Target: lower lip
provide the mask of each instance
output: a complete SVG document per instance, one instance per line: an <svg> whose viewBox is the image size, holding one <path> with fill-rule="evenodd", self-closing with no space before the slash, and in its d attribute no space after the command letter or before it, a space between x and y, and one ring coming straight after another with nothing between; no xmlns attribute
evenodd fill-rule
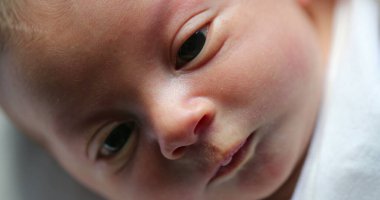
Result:
<svg viewBox="0 0 380 200"><path fill-rule="evenodd" d="M230 163L229 164L225 166L221 166L213 177L210 181L210 183L221 182L223 182L235 176L236 173L239 172L242 167L248 162L250 157L252 157L252 156L254 149L252 144L254 140L253 140L255 133L252 133L247 139L243 146L234 154L232 159Z"/></svg>

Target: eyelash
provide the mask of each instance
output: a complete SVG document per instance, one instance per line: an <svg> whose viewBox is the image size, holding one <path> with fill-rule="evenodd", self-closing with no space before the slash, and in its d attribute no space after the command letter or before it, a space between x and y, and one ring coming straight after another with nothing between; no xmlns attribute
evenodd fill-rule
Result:
<svg viewBox="0 0 380 200"><path fill-rule="evenodd" d="M176 53L175 66L175 70L180 70L186 67L188 63L190 63L200 55L204 50L206 46L208 38L208 32L209 26L205 26L200 29L199 29L186 39L178 49ZM183 58L180 57L183 56Z"/></svg>
<svg viewBox="0 0 380 200"><path fill-rule="evenodd" d="M124 122L126 123L121 123L114 127L106 136L104 140L102 140L97 154L97 158L100 159L112 159L113 157L117 157L120 154L125 153L130 154L133 150L136 145L137 141L136 142L137 132L137 126L135 122ZM120 142L121 140L121 143L117 143Z"/></svg>

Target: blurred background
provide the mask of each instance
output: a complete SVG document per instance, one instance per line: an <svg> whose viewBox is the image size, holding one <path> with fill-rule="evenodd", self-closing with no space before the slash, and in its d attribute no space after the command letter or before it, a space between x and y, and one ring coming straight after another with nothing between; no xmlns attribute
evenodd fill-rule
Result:
<svg viewBox="0 0 380 200"><path fill-rule="evenodd" d="M0 195L0 199L9 200L45 200L49 199L60 200L99 200L101 199L77 183L65 172L57 164L47 153L18 131L4 115L0 109Z"/></svg>

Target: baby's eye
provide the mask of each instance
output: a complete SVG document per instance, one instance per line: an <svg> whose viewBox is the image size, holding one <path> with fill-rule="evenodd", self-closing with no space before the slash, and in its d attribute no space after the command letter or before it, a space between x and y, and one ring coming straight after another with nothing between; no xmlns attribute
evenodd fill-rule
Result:
<svg viewBox="0 0 380 200"><path fill-rule="evenodd" d="M104 158L111 157L115 155L131 140L132 134L136 134L136 124L131 122L127 123L123 123L114 128L105 140L101 147L100 154L99 156Z"/></svg>
<svg viewBox="0 0 380 200"><path fill-rule="evenodd" d="M188 63L190 62L198 56L202 50L206 42L208 29L209 28L205 27L197 31L185 41L179 49L177 53L176 60L176 70L179 70Z"/></svg>

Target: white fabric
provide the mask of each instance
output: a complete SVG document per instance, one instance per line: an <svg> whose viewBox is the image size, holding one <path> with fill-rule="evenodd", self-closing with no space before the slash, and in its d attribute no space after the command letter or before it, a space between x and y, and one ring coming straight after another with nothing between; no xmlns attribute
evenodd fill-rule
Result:
<svg viewBox="0 0 380 200"><path fill-rule="evenodd" d="M292 200L371 200L380 199L380 69L379 14L379 0L340 0L336 9L334 39L330 65L330 71L326 87L326 94L316 132L314 134L309 153L294 195Z"/></svg>

